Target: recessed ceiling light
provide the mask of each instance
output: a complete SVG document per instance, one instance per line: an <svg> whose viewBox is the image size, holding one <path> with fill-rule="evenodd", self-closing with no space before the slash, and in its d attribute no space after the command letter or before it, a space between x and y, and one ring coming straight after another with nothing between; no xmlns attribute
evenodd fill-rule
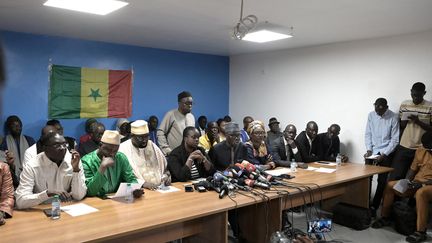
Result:
<svg viewBox="0 0 432 243"><path fill-rule="evenodd" d="M277 40L289 38L293 37L293 35L291 35L283 34L266 30L259 30L261 31L251 32L249 33L244 36L242 40L243 40L260 43L268 42Z"/></svg>
<svg viewBox="0 0 432 243"><path fill-rule="evenodd" d="M89 13L100 15L105 15L117 10L129 4L130 3L114 0L47 0L43 5L45 6L61 8L71 10Z"/></svg>

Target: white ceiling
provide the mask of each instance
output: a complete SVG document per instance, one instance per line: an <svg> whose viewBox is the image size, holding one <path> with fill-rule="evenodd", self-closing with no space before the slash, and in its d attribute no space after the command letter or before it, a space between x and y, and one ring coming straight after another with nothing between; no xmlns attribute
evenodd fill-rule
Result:
<svg viewBox="0 0 432 243"><path fill-rule="evenodd" d="M353 40L374 38L432 30L432 0L245 0L244 15L253 14L257 16L260 22L265 21L287 28L294 26L295 38L260 44L234 40L231 37L232 28L239 19L240 0L125 0L131 4L107 16L93 15L42 6L45 0L0 0L0 29L14 31L76 38L175 50L222 55L232 55L300 47Z"/></svg>

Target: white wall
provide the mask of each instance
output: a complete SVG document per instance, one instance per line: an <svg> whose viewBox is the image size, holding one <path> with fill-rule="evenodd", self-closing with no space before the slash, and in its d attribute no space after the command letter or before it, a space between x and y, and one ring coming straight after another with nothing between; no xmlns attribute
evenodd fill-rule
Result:
<svg viewBox="0 0 432 243"><path fill-rule="evenodd" d="M267 124L270 117L275 116L280 120L282 130L289 123L295 124L299 133L304 130L307 122L313 120L319 124L319 132L325 132L330 124L337 123L341 126L340 138L343 145L341 149L343 153L348 154L352 162L363 163L362 157L365 152L364 139L365 126L368 113L373 110L373 102L379 97L384 97L388 100L390 109L397 112L400 104L404 99L410 99L410 89L413 83L418 81L425 82L427 91L426 99L431 100L432 88L432 31L421 33L384 38L340 43L304 48L235 56L230 56L230 114L234 120L240 122L245 115L250 115L256 119L262 120Z"/></svg>

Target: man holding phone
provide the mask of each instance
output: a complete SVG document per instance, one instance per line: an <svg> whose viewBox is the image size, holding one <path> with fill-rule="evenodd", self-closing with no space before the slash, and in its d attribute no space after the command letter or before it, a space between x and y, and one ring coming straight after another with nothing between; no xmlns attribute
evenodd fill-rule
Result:
<svg viewBox="0 0 432 243"><path fill-rule="evenodd" d="M30 208L51 199L55 195L59 195L62 201L81 200L87 194L87 188L85 182L84 172L80 161L80 157L78 152L74 150L67 154L67 143L63 136L57 133L48 133L42 138L44 147L43 152L38 155L27 163L21 175L20 184L15 192L16 198L17 208L20 209Z"/></svg>

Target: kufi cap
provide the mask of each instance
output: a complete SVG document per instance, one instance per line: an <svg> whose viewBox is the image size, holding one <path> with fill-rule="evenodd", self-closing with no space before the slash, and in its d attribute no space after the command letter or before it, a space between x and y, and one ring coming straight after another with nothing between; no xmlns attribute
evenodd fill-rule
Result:
<svg viewBox="0 0 432 243"><path fill-rule="evenodd" d="M225 124L225 133L230 134L237 132L240 132L240 129L238 124L233 122L229 122Z"/></svg>
<svg viewBox="0 0 432 243"><path fill-rule="evenodd" d="M277 118L273 117L269 119L269 125L268 123L269 126L275 123L279 124L281 122L278 122Z"/></svg>
<svg viewBox="0 0 432 243"><path fill-rule="evenodd" d="M128 119L124 118L119 118L117 121L117 128L121 128L119 127L125 123L129 123Z"/></svg>
<svg viewBox="0 0 432 243"><path fill-rule="evenodd" d="M101 142L108 144L116 145L120 145L120 135L117 131L109 130L105 130L103 135L101 139Z"/></svg>
<svg viewBox="0 0 432 243"><path fill-rule="evenodd" d="M137 120L132 123L131 124L131 133L137 135L141 135L148 134L149 132L148 123L146 121L142 120Z"/></svg>

